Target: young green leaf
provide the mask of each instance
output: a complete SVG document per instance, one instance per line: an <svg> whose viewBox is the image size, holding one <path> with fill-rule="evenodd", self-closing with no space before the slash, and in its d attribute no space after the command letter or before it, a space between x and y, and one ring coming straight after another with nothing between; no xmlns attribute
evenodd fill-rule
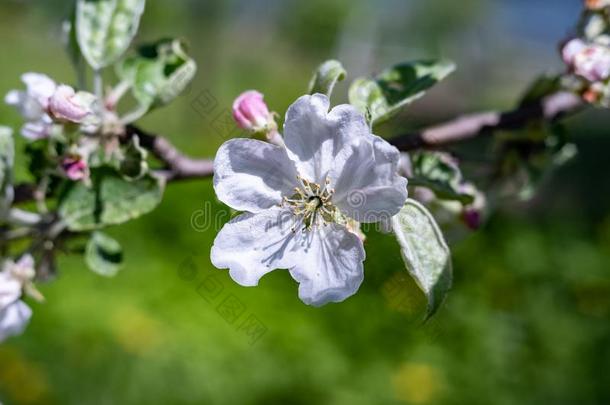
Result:
<svg viewBox="0 0 610 405"><path fill-rule="evenodd" d="M309 94L321 93L327 95L329 99L337 82L345 79L347 72L339 61L333 60L328 60L320 65L317 69L309 84Z"/></svg>
<svg viewBox="0 0 610 405"><path fill-rule="evenodd" d="M120 163L119 169L122 175L128 180L136 180L142 178L148 171L147 157L148 153L145 149L140 146L140 142L138 136L133 136L131 140L124 151L124 156Z"/></svg>
<svg viewBox="0 0 610 405"><path fill-rule="evenodd" d="M364 78L356 79L349 88L349 101L366 115L370 115L372 124L378 124L390 118L404 107L423 96L428 89L447 76L455 70L455 63L447 61L418 61L399 64L383 72L372 79Z"/></svg>
<svg viewBox="0 0 610 405"><path fill-rule="evenodd" d="M76 7L76 33L79 46L84 57L93 69L98 70L114 63L122 56L129 46L138 29L141 16L145 7L145 0L77 0Z"/></svg>
<svg viewBox="0 0 610 405"><path fill-rule="evenodd" d="M407 269L418 285L426 295L428 300L427 318L431 317L438 310L451 286L452 282L452 267L450 251L436 222L427 209L415 200L409 199L399 213L392 218L392 227L401 249L401 253Z"/></svg>
<svg viewBox="0 0 610 405"><path fill-rule="evenodd" d="M116 240L101 232L93 232L87 244L85 252L85 262L91 270L100 275L107 277L111 277L115 276L121 267L123 259L123 252L121 246Z"/></svg>
<svg viewBox="0 0 610 405"><path fill-rule="evenodd" d="M459 201L463 204L469 204L473 202L476 195L475 190L470 187L464 187L465 183L460 169L456 161L448 154L441 152L424 151L411 154L412 170L412 176L409 178L411 186L417 186L426 187L432 190L438 198L446 200L455 200Z"/></svg>
<svg viewBox="0 0 610 405"><path fill-rule="evenodd" d="M132 181L125 180L115 169L101 168L92 171L92 187L88 187L81 182L73 183L62 197L59 207L59 214L67 225L69 230L76 231L81 231L97 229L105 226L120 224L141 216L152 211L162 200L164 185L162 180L151 175L147 175L139 179Z"/></svg>
<svg viewBox="0 0 610 405"><path fill-rule="evenodd" d="M196 64L187 53L185 44L182 40L170 39L165 39L150 45L143 46L138 50L138 54L127 58L117 66L117 74L122 80L131 84L133 94L143 109L150 110L167 104L183 92L194 77L197 69Z"/></svg>
<svg viewBox="0 0 610 405"><path fill-rule="evenodd" d="M537 78L524 93L520 101L520 105L523 106L540 101L545 97L557 92L561 89L561 76L555 75L550 75L542 75Z"/></svg>

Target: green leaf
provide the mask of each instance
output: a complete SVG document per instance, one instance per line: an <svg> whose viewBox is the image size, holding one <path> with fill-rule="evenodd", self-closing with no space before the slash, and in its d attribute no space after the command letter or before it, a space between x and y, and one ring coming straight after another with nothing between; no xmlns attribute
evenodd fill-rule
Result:
<svg viewBox="0 0 610 405"><path fill-rule="evenodd" d="M64 45L69 58L72 63L78 78L78 88L86 88L86 62L81 51L78 41L76 30L76 7L74 7L70 18L63 23L63 35Z"/></svg>
<svg viewBox="0 0 610 405"><path fill-rule="evenodd" d="M12 203L13 198L12 177L14 162L14 143L12 135L12 129L0 125L0 218L2 218Z"/></svg>
<svg viewBox="0 0 610 405"><path fill-rule="evenodd" d="M338 81L344 80L347 74L347 72L339 61L333 60L328 60L320 65L317 69L309 84L309 94L321 93L326 95L330 98L334 87Z"/></svg>
<svg viewBox="0 0 610 405"><path fill-rule="evenodd" d="M447 76L455 70L455 63L447 61L415 61L417 62L402 63L384 71L373 79L363 78L356 79L349 88L349 101L366 115L370 116L371 124L378 124L390 118L397 113L404 107L423 96L428 89Z"/></svg>
<svg viewBox="0 0 610 405"><path fill-rule="evenodd" d="M529 200L534 196L541 184L547 179L560 167L568 163L576 156L578 151L575 145L569 142L568 133L562 122L549 123L540 120L530 122L524 129L511 131L503 136L496 137L496 148L500 151L495 175L498 192L504 196L513 196L517 195L519 199L525 201Z"/></svg>
<svg viewBox="0 0 610 405"><path fill-rule="evenodd" d="M145 7L145 0L77 0L76 7L76 33L81 52L93 69L98 70L114 63L122 56L129 46L138 29L140 19Z"/></svg>
<svg viewBox="0 0 610 405"><path fill-rule="evenodd" d="M123 256L123 252L121 246L116 240L101 232L93 232L88 242L85 253L85 261L89 268L96 273L103 276L110 277L115 276L122 266Z"/></svg>
<svg viewBox="0 0 610 405"><path fill-rule="evenodd" d="M187 53L185 44L182 40L166 39L150 45L143 46L138 50L138 54L127 58L121 63L117 65L117 75L123 80L131 84L133 95L143 108L148 110L166 105L183 92L194 77L197 69L196 64Z"/></svg>
<svg viewBox="0 0 610 405"><path fill-rule="evenodd" d="M451 287L452 281L452 267L450 251L439 228L434 219L427 209L415 200L409 199L399 213L392 218L392 227L401 248L401 253L407 269L428 299L427 320L437 311Z"/></svg>
<svg viewBox="0 0 610 405"><path fill-rule="evenodd" d="M133 136L124 151L124 156L120 163L120 167L119 170L124 177L129 180L134 180L142 178L148 171L147 157L148 153L145 149L140 146L139 136Z"/></svg>
<svg viewBox="0 0 610 405"><path fill-rule="evenodd" d="M139 217L152 211L162 200L164 185L162 180L151 175L147 175L137 180L131 181L126 180L115 170L108 168L99 168L92 171L92 186L88 187L81 182L72 184L61 199L59 210L60 215L67 225L69 230L76 231L94 230L105 226L120 224Z"/></svg>
<svg viewBox="0 0 610 405"><path fill-rule="evenodd" d="M557 92L561 89L561 76L553 75L542 75L535 80L525 92L521 99L520 104L522 106L537 102L550 95Z"/></svg>
<svg viewBox="0 0 610 405"><path fill-rule="evenodd" d="M440 152L423 151L411 154L412 166L412 177L409 178L409 185L414 186L426 187L432 190L439 199L448 200L456 200L465 205L473 202L476 195L471 187L464 187L465 183L463 179L461 171L457 163L450 155Z"/></svg>

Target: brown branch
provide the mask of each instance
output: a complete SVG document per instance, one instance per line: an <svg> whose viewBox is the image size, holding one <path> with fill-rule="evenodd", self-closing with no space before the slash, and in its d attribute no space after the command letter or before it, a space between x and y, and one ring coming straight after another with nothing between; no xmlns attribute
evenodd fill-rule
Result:
<svg viewBox="0 0 610 405"><path fill-rule="evenodd" d="M390 139L390 142L400 150L405 151L426 148L438 148L465 141L482 135L489 134L496 130L512 130L522 128L529 122L538 119L542 119L550 122L569 114L579 111L584 105L579 97L571 93L559 92L535 102L520 106L512 111L504 112L485 112L465 115L444 123Z"/></svg>
<svg viewBox="0 0 610 405"><path fill-rule="evenodd" d="M198 178L209 177L213 175L213 161L209 159L194 159L186 156L175 147L164 137L148 133L134 126L128 126L126 130L128 138L137 134L140 141L141 146L150 151L158 159L166 165L166 168L157 171L157 173L165 177L167 181L193 178Z"/></svg>
<svg viewBox="0 0 610 405"><path fill-rule="evenodd" d="M513 110L506 112L485 112L461 116L453 120L418 131L406 134L390 139L390 143L402 151L407 151L425 148L439 148L478 137L500 129L518 129L535 119L542 119L548 121L552 121L569 114L579 111L584 105L579 97L571 93L559 92L535 102L520 106ZM213 174L213 161L206 159L193 159L184 155L173 146L166 138L149 134L134 126L129 126L127 135L139 135L142 146L148 149L159 159L166 164L167 169L160 172L169 180L209 177Z"/></svg>
<svg viewBox="0 0 610 405"><path fill-rule="evenodd" d="M36 194L36 189L35 185L28 183L21 183L14 186L14 198L13 203L18 204L28 202L34 200L35 192Z"/></svg>
<svg viewBox="0 0 610 405"><path fill-rule="evenodd" d="M450 121L390 139L390 143L402 151L444 147L492 133L496 130L502 129L506 130L523 128L528 122L537 119L542 119L549 122L570 114L580 111L584 105L580 98L570 93L560 92L526 105L522 105L515 109L507 112L487 112L465 115ZM174 146L164 137L149 133L135 126L127 126L125 141L136 134L139 138L141 146L147 149L164 164L164 168L155 172L170 181L195 178L205 178L213 176L213 159L196 159L186 156ZM21 203L31 201L34 195L34 186L27 184L19 184L15 190L15 203Z"/></svg>

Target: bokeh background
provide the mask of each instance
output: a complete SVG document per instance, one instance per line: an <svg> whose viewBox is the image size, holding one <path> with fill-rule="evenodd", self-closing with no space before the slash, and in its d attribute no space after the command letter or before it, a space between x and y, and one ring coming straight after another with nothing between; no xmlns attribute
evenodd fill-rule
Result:
<svg viewBox="0 0 610 405"><path fill-rule="evenodd" d="M297 299L297 286L284 271L268 274L257 288L244 288L233 283L226 272L212 268L208 255L217 228L230 214L214 197L210 179L171 185L160 208L148 216L108 231L123 244L127 263L118 277L106 280L87 270L80 257L61 257L59 278L41 288L48 302L33 305L35 315L25 335L0 345L0 402L6 404L370 404L610 404L610 158L610 113L593 110L568 120L568 129L581 154L546 182L539 196L530 202L501 205L481 231L453 241L455 285L440 313L424 325L425 300L405 271L393 238L372 232L367 241L366 279L358 294L343 303L317 309L306 306ZM387 133L477 109L509 108L536 74L561 70L556 48L577 20L580 0L388 0L368 1L346 0L149 0L138 42L169 36L186 37L200 68L193 86L176 103L143 119L142 127L164 134L193 156L211 156L223 140L209 116L192 106L202 93L217 100L217 112L225 111L238 93L251 87L263 91L270 106L282 114L290 103L305 92L312 69L328 57L342 60L352 78L406 59L441 56L455 60L460 68L453 76L383 130ZM61 21L70 11L69 0L2 0L0 7L1 68L0 94L20 86L19 75L27 71L42 71L60 81L74 83L74 74L59 39ZM0 106L0 122L18 128L20 118L6 106ZM346 86L340 84L334 102L345 101ZM16 164L26 164L20 153Z"/></svg>

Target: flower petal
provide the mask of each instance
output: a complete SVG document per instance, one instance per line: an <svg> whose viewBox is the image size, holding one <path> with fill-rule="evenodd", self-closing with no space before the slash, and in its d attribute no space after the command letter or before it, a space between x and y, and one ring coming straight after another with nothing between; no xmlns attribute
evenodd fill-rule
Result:
<svg viewBox="0 0 610 405"><path fill-rule="evenodd" d="M298 172L308 180L322 184L331 168L340 157L340 153L346 145L356 141L359 137L369 135L369 129L365 119L352 105L339 105L328 112L330 102L327 96L320 94L301 96L288 109L284 126L284 134L286 147L289 155L297 167Z"/></svg>
<svg viewBox="0 0 610 405"><path fill-rule="evenodd" d="M307 249L300 252L302 257L290 271L292 277L299 282L299 297L307 305L320 306L330 302L341 302L355 293L364 279L363 264L365 253L362 242L356 235L348 231L345 227L335 224L331 224L313 231Z"/></svg>
<svg viewBox="0 0 610 405"><path fill-rule="evenodd" d="M214 187L217 195L220 200L234 209L242 211L257 212L271 207L280 203L283 196L292 195L297 179L297 175L293 164L288 157L284 148L260 141L249 139L234 139L224 143L218 151L214 163Z"/></svg>
<svg viewBox="0 0 610 405"><path fill-rule="evenodd" d="M407 179L398 175L398 166L400 155L397 149L379 137L372 135L361 139L359 143L345 149L343 158L338 160L345 162L343 166L336 166L330 176L335 192L333 201L342 212L359 222L367 223L380 221L391 217L400 211L407 198Z"/></svg>
<svg viewBox="0 0 610 405"><path fill-rule="evenodd" d="M291 212L281 208L273 208L256 214L246 213L238 216L226 224L218 234L211 251L211 261L216 268L228 268L234 281L244 286L255 286L263 275L277 268L291 268L299 257L294 254L302 248L298 245L297 234L291 230L295 218Z"/></svg>
<svg viewBox="0 0 610 405"><path fill-rule="evenodd" d="M47 109L49 98L52 96L56 89L56 83L46 75L38 73L28 72L21 76L22 81L26 84L28 96L34 99L41 105L43 109Z"/></svg>
<svg viewBox="0 0 610 405"><path fill-rule="evenodd" d="M0 272L0 311L7 307L18 299L21 295L21 283L7 271L2 271L4 272Z"/></svg>
<svg viewBox="0 0 610 405"><path fill-rule="evenodd" d="M25 329L32 315L32 311L22 300L17 300L5 308L0 311L0 342L2 342L9 337L21 334Z"/></svg>

